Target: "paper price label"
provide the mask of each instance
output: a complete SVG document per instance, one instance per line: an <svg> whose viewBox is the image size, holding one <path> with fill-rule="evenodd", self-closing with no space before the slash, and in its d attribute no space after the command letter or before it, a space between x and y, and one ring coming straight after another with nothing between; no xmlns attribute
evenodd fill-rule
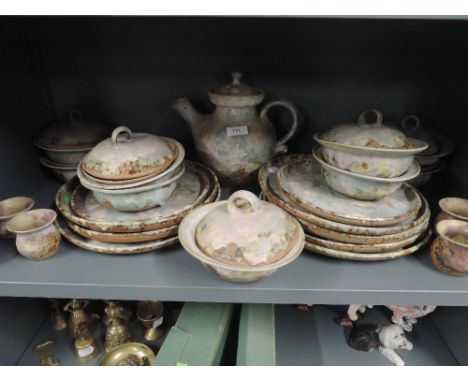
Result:
<svg viewBox="0 0 468 382"><path fill-rule="evenodd" d="M85 357L93 353L94 349L93 346L88 346L88 347L81 349L78 350L78 354L82 357Z"/></svg>
<svg viewBox="0 0 468 382"><path fill-rule="evenodd" d="M160 317L160 318L153 323L153 328L157 328L162 325L163 321L163 316Z"/></svg>
<svg viewBox="0 0 468 382"><path fill-rule="evenodd" d="M248 135L248 127L247 125L244 125L240 126L231 126L226 128L227 137L236 136Z"/></svg>

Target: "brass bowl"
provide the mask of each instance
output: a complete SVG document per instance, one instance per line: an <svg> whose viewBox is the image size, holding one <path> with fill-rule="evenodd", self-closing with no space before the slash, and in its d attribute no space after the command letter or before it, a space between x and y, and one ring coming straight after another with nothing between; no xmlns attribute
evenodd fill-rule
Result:
<svg viewBox="0 0 468 382"><path fill-rule="evenodd" d="M147 346L141 343L131 342L133 343L126 343L118 346L108 353L99 361L98 366L151 366L154 362L156 357L153 351Z"/></svg>

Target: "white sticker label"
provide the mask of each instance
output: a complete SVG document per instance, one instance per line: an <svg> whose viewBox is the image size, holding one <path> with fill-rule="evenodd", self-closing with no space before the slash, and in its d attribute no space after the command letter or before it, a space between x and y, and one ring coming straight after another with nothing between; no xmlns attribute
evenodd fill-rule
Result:
<svg viewBox="0 0 468 382"><path fill-rule="evenodd" d="M228 127L226 128L227 136L231 137L232 136L237 136L248 135L248 127L247 125L243 125L241 126L234 126Z"/></svg>
<svg viewBox="0 0 468 382"><path fill-rule="evenodd" d="M84 357L85 357L93 353L94 349L94 347L92 346L88 346L88 347L81 349L78 350L78 352L79 356Z"/></svg>
<svg viewBox="0 0 468 382"><path fill-rule="evenodd" d="M153 323L153 328L157 328L162 325L163 321L163 316L160 317L160 318Z"/></svg>

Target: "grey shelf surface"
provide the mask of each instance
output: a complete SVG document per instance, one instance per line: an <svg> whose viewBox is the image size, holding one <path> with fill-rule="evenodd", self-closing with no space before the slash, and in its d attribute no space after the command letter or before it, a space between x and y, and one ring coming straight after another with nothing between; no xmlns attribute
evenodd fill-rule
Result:
<svg viewBox="0 0 468 382"><path fill-rule="evenodd" d="M356 365L367 366L391 366L391 362L378 352L360 352L348 346L345 339L345 330L334 322L334 318L341 315L336 307L313 306L310 312L304 312L285 305L276 307L276 349L277 365L315 365L336 366L341 365L352 366ZM407 338L412 342L414 346L412 351L401 350L396 352L405 360L406 365L419 366L458 365L457 361L428 315L418 321L411 333L407 333ZM368 311L360 322L386 325L390 323L390 312L381 308Z"/></svg>
<svg viewBox="0 0 468 382"><path fill-rule="evenodd" d="M0 296L110 299L135 300L154 299L166 301L182 301L268 303L346 304L352 303L373 304L424 304L468 306L468 278L459 278L446 275L435 269L430 260L428 246L413 256L386 262L373 263L351 262L328 258L306 251L297 260L265 279L251 284L234 284L220 279L205 269L179 245L147 254L120 256L103 255L80 249L63 240L59 253L53 257L40 262L29 261L17 254L14 244L2 242L0 246ZM38 207L52 207L56 189L60 186L58 182L50 181L44 184L34 196Z"/></svg>

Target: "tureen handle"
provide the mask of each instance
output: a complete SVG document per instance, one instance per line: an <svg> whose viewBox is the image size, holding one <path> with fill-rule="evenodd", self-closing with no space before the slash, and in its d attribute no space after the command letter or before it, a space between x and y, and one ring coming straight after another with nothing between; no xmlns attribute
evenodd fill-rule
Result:
<svg viewBox="0 0 468 382"><path fill-rule="evenodd" d="M71 122L80 121L81 121L82 117L81 111L77 109L74 109L69 112L69 118Z"/></svg>
<svg viewBox="0 0 468 382"><path fill-rule="evenodd" d="M276 146L276 153L281 153L285 151L285 143L289 141L293 137L297 130L298 126L298 113L296 107L292 103L286 100L282 99L267 103L263 108L260 113L260 119L264 124L271 123L268 118L267 114L270 108L276 106L284 107L289 110L292 116L292 124L287 133L282 137L278 139Z"/></svg>
<svg viewBox="0 0 468 382"><path fill-rule="evenodd" d="M119 126L113 130L111 138L111 141L114 146L118 146L118 136L123 133L126 133L130 141L132 138L132 132L128 127L124 126Z"/></svg>
<svg viewBox="0 0 468 382"><path fill-rule="evenodd" d="M405 129L417 129L420 125L420 121L418 117L414 115L409 115L405 117L402 122L402 128ZM408 126L408 122L410 121L411 121L415 122L413 124Z"/></svg>
<svg viewBox="0 0 468 382"><path fill-rule="evenodd" d="M249 213L253 213L258 211L261 207L261 202L256 195L248 191L244 190L239 190L230 196L227 202L227 207L229 214L234 214L243 213L241 214ZM250 204L250 209L245 209L243 208L245 203ZM244 202L242 206L238 206L236 203L240 201Z"/></svg>
<svg viewBox="0 0 468 382"><path fill-rule="evenodd" d="M383 114L378 110L374 109L370 109L361 113L358 119L358 125L364 125L368 124L366 120L366 116L371 113L373 113L374 114L376 118L376 122L371 124L376 125L381 125L383 121Z"/></svg>

